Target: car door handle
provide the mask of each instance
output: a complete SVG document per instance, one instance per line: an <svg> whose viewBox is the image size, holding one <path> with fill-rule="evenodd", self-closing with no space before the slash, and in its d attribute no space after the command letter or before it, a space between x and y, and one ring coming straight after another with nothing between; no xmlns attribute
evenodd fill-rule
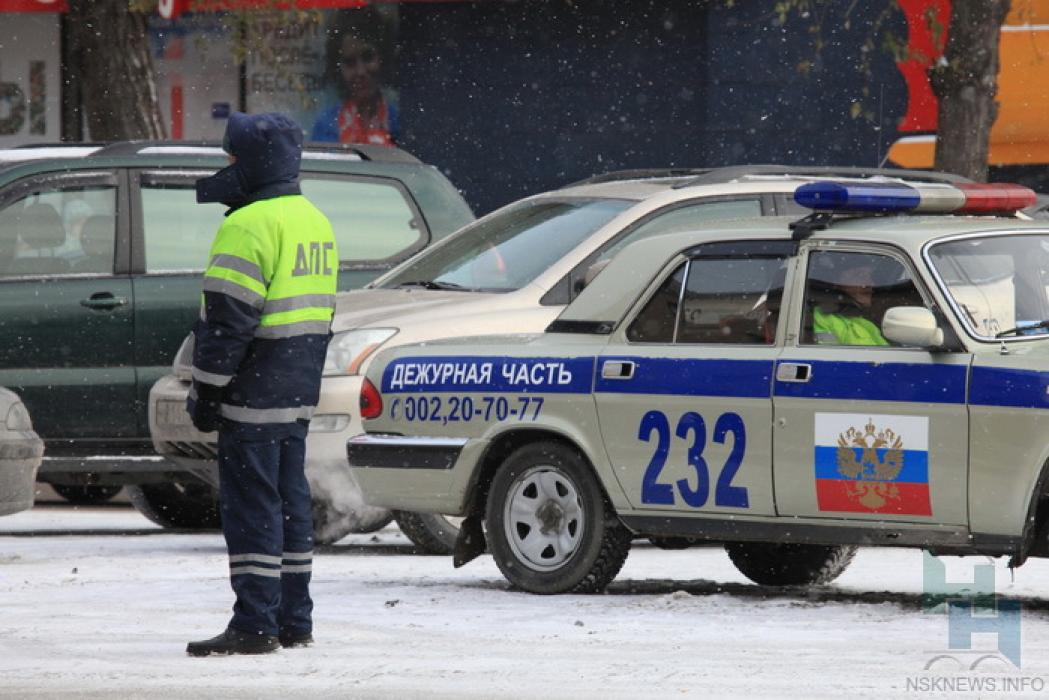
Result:
<svg viewBox="0 0 1049 700"><path fill-rule="evenodd" d="M128 301L125 297L116 297L112 294L108 292L92 294L88 299L81 299L80 305L90 309L99 310L107 310L127 305Z"/></svg>
<svg viewBox="0 0 1049 700"><path fill-rule="evenodd" d="M810 381L812 374L811 364L797 363L784 362L779 364L776 369L776 381L802 383Z"/></svg>
<svg viewBox="0 0 1049 700"><path fill-rule="evenodd" d="M602 366L602 377L606 379L632 379L636 364L632 361L605 361Z"/></svg>

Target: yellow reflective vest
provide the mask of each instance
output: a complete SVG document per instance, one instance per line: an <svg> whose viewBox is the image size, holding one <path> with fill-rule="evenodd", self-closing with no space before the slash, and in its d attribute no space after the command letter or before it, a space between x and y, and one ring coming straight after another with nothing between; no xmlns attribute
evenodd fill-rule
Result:
<svg viewBox="0 0 1049 700"><path fill-rule="evenodd" d="M813 311L813 329L817 344L826 344L868 346L886 346L890 344L885 340L876 324L864 317L825 313L816 307Z"/></svg>
<svg viewBox="0 0 1049 700"><path fill-rule="evenodd" d="M326 217L302 195L294 194L259 200L232 211L221 226L212 245L203 284L201 317L197 324L193 380L224 388L221 411L224 418L250 424L285 423L309 419L317 402L321 374L334 310L339 258L332 227Z"/></svg>

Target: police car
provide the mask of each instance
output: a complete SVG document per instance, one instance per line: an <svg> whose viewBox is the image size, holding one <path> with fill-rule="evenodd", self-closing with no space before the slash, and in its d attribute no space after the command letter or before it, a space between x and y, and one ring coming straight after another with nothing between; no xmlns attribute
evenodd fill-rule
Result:
<svg viewBox="0 0 1049 700"><path fill-rule="evenodd" d="M796 222L778 219L725 221L703 231L654 237L627 248L541 334L464 339L388 349L372 362L360 395L367 433L348 441L349 462L369 501L380 506L466 516L455 555L459 565L488 548L509 582L535 593L600 591L617 575L636 536L723 542L739 571L761 585L828 583L845 569L858 545L915 546L940 553L1010 555L1014 566L1049 549L1049 226L1013 215L1035 201L1032 191L1011 185L921 184L885 182L817 181L798 188L795 199L815 212Z"/></svg>

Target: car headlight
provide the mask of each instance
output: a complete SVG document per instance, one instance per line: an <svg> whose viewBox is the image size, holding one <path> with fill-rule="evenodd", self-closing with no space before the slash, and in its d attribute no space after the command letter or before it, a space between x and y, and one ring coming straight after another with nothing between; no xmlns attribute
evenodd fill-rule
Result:
<svg viewBox="0 0 1049 700"><path fill-rule="evenodd" d="M8 430L21 432L32 431L32 426L30 416L25 406L22 402L16 402L11 407L6 418L6 426Z"/></svg>
<svg viewBox="0 0 1049 700"><path fill-rule="evenodd" d="M323 372L324 376L357 375L363 362L374 352L397 333L397 329L389 328L377 328L373 329L359 329L335 334L329 344L325 361Z"/></svg>

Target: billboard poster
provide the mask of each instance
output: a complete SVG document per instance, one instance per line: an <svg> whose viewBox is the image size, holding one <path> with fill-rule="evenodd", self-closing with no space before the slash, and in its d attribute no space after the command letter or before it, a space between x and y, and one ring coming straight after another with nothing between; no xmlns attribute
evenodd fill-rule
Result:
<svg viewBox="0 0 1049 700"><path fill-rule="evenodd" d="M281 111L289 113L303 125L307 141L338 143L367 143L379 145L394 145L400 135L396 88L397 7L391 6L304 12L289 20L286 16L279 21L260 20L249 23L249 54L246 61L246 107L250 112Z"/></svg>
<svg viewBox="0 0 1049 700"><path fill-rule="evenodd" d="M240 109L254 113L272 111L287 112L302 125L307 142L396 144L400 133L396 79L397 11L396 5L347 9L244 13L236 16L205 12L184 14L173 20L153 17L150 26L161 108L171 139L220 140L230 111ZM243 74L237 58L243 55ZM235 36L243 28L243 40Z"/></svg>

